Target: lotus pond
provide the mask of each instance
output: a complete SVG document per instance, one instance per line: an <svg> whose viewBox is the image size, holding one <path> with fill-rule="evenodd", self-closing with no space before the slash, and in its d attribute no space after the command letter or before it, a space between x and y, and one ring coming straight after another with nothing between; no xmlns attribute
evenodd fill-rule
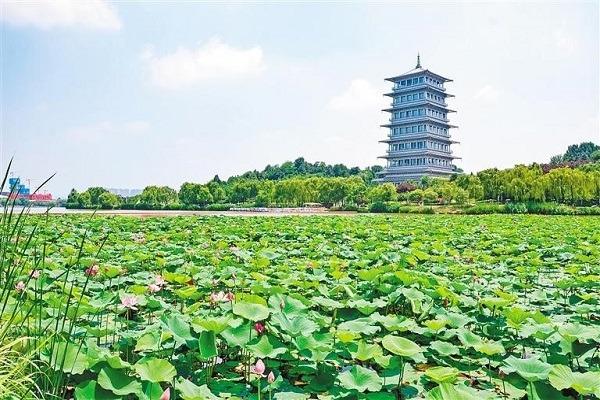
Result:
<svg viewBox="0 0 600 400"><path fill-rule="evenodd" d="M37 381L42 397L89 399L333 399L585 399L600 397L600 219L591 217L383 215L262 217L151 217L61 216L29 216L19 232L13 232L3 250L3 296L2 319L11 335L31 338L26 345L37 350L35 361L46 373Z"/></svg>

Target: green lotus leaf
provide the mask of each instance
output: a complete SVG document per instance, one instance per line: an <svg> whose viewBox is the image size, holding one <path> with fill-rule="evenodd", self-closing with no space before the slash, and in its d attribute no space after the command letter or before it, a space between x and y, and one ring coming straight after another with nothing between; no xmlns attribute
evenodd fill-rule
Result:
<svg viewBox="0 0 600 400"><path fill-rule="evenodd" d="M172 380L176 374L176 370L170 362L166 360L152 357L153 358L144 358L137 362L134 366L135 371L139 374L142 379L151 382L168 382Z"/></svg>
<svg viewBox="0 0 600 400"><path fill-rule="evenodd" d="M135 351L138 352L152 350L157 350L161 339L161 335L160 331L154 330L145 333L138 338L136 342Z"/></svg>
<svg viewBox="0 0 600 400"><path fill-rule="evenodd" d="M435 332L436 332L445 327L448 323L448 319L444 317L440 318L438 318L430 320L424 321L423 324L427 327Z"/></svg>
<svg viewBox="0 0 600 400"><path fill-rule="evenodd" d="M359 366L353 366L350 370L342 372L338 376L341 386L347 389L356 390L362 393L366 391L377 392L382 388L382 380L375 371Z"/></svg>
<svg viewBox="0 0 600 400"><path fill-rule="evenodd" d="M251 335L254 329L250 323L245 323L247 324L242 324L235 327L231 327L221 332L220 336L224 338L228 345L233 347L238 346L240 347L245 345L249 340L249 334Z"/></svg>
<svg viewBox="0 0 600 400"><path fill-rule="evenodd" d="M164 391L159 383L144 381L142 384L142 389L138 395L140 400L155 400L160 398Z"/></svg>
<svg viewBox="0 0 600 400"><path fill-rule="evenodd" d="M208 331L213 331L215 334L219 334L229 327L233 324L233 319L231 315L226 315L222 316L208 318L203 318L197 317L192 320L191 325L195 332ZM236 321L240 321L239 319Z"/></svg>
<svg viewBox="0 0 600 400"><path fill-rule="evenodd" d="M204 331L200 333L199 341L199 357L204 360L217 356L218 354L214 331L210 330L208 331Z"/></svg>
<svg viewBox="0 0 600 400"><path fill-rule="evenodd" d="M268 318L270 314L270 311L265 305L242 301L236 302L233 306L233 313L244 318L254 322L262 321Z"/></svg>
<svg viewBox="0 0 600 400"><path fill-rule="evenodd" d="M220 398L214 395L206 385L198 386L186 379L180 377L177 382L176 389L180 395L183 400L219 400Z"/></svg>
<svg viewBox="0 0 600 400"><path fill-rule="evenodd" d="M281 354L284 354L287 350L286 346L275 338L267 334L261 336L259 341L256 343L251 345L247 345L246 348L251 351L254 356L260 358L274 358Z"/></svg>
<svg viewBox="0 0 600 400"><path fill-rule="evenodd" d="M572 343L578 340L586 340L594 337L597 332L594 328L577 323L569 323L559 327L558 332L567 342Z"/></svg>
<svg viewBox="0 0 600 400"><path fill-rule="evenodd" d="M308 300L302 297L303 301L297 298L299 295L292 296L280 294L277 294L270 297L268 301L268 305L274 313L281 312L289 316L304 313L307 307L303 302ZM283 308L280 306L283 305Z"/></svg>
<svg viewBox="0 0 600 400"><path fill-rule="evenodd" d="M174 313L170 315L163 314L159 320L166 331L172 334L174 339L177 343L182 344L186 343L189 341L194 341L195 337L191 333L191 328L189 324L183 315L178 315Z"/></svg>
<svg viewBox="0 0 600 400"><path fill-rule="evenodd" d="M513 356L509 356L504 362L506 366L502 366L502 370L506 373L516 372L522 377L529 382L533 382L546 379L552 367L553 366L534 358L524 359L518 359Z"/></svg>
<svg viewBox="0 0 600 400"><path fill-rule="evenodd" d="M76 386L74 393L76 399L99 400L117 400L121 399L121 395L117 395L108 390L102 388L96 381L92 381L88 380L81 383Z"/></svg>
<svg viewBox="0 0 600 400"><path fill-rule="evenodd" d="M354 359L357 359L361 361L365 361L379 357L383 355L383 350L379 345L375 344L368 344L362 340L355 344L349 348L350 353Z"/></svg>
<svg viewBox="0 0 600 400"><path fill-rule="evenodd" d="M89 367L90 361L82 345L69 342L60 341L55 343L50 357L48 361L52 367L57 370L59 369L66 373L75 374L81 374Z"/></svg>
<svg viewBox="0 0 600 400"><path fill-rule="evenodd" d="M324 297L318 296L317 297L313 297L312 300L315 304L325 308L341 308L345 306L341 303L341 302Z"/></svg>
<svg viewBox="0 0 600 400"><path fill-rule="evenodd" d="M514 300L505 299L498 297L487 297L480 300L479 299L479 304L480 304L491 310L496 310L496 309L504 307L514 302Z"/></svg>
<svg viewBox="0 0 600 400"><path fill-rule="evenodd" d="M460 348L452 343L440 341L431 342L429 347L437 352L443 356L458 355L460 352Z"/></svg>
<svg viewBox="0 0 600 400"><path fill-rule="evenodd" d="M503 313L507 319L507 323L512 327L517 328L524 322L532 316L532 314L526 311L519 307L511 307L510 309L506 309Z"/></svg>
<svg viewBox="0 0 600 400"><path fill-rule="evenodd" d="M477 345L481 345L483 343L483 339L479 336L475 334L468 330L462 328L457 330L457 336L458 338L464 346L473 347Z"/></svg>
<svg viewBox="0 0 600 400"><path fill-rule="evenodd" d="M594 394L597 396L600 391L600 371L590 371L585 373L573 372L567 365L553 365L551 370L548 375L548 379L553 387L559 390L571 388L577 391L580 395L584 396Z"/></svg>
<svg viewBox="0 0 600 400"><path fill-rule="evenodd" d="M451 383L441 383L439 386L433 389L426 394L426 400L480 400L480 397L475 395L463 385L454 385Z"/></svg>
<svg viewBox="0 0 600 400"><path fill-rule="evenodd" d="M107 367L101 369L98 375L97 381L100 386L105 389L108 390L117 395L122 396L130 394L135 394L141 391L142 385L135 377L129 376L126 374L124 370L119 369L119 370Z"/></svg>
<svg viewBox="0 0 600 400"><path fill-rule="evenodd" d="M451 383L455 381L459 371L458 369L451 367L436 366L436 367L429 368L425 371L425 375L434 381L438 383Z"/></svg>
<svg viewBox="0 0 600 400"><path fill-rule="evenodd" d="M504 348L500 342L495 342L487 341L480 344L477 344L473 346L475 350L490 356L497 354L501 354L505 353L505 349Z"/></svg>
<svg viewBox="0 0 600 400"><path fill-rule="evenodd" d="M372 335L378 332L381 328L378 326L372 325L372 320L368 318L361 318L353 320L343 322L338 325L339 331L345 331L356 332L365 335Z"/></svg>
<svg viewBox="0 0 600 400"><path fill-rule="evenodd" d="M298 315L289 317L284 314L276 314L271 318L271 322L276 325L280 327L282 331L293 336L302 334L303 335L308 335L314 332L318 327L316 323L306 317L302 315Z"/></svg>
<svg viewBox="0 0 600 400"><path fill-rule="evenodd" d="M383 347L392 353L404 357L412 357L424 351L419 345L412 341L408 339L401 337L391 335L387 335L382 339L382 343Z"/></svg>

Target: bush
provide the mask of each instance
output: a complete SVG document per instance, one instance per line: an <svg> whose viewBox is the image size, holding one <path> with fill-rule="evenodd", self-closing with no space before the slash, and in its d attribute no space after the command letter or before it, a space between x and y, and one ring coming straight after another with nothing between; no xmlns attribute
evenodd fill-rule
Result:
<svg viewBox="0 0 600 400"><path fill-rule="evenodd" d="M472 215L489 214L497 214L504 213L505 209L504 205L491 203L480 203L473 206L468 207L464 209L464 213Z"/></svg>
<svg viewBox="0 0 600 400"><path fill-rule="evenodd" d="M233 204L221 203L213 203L215 204L210 204L204 207L203 210L210 211L228 211L233 207L237 207Z"/></svg>
<svg viewBox="0 0 600 400"><path fill-rule="evenodd" d="M528 209L526 205L523 203L506 203L505 207L505 211L508 213L515 214L524 214L528 213Z"/></svg>
<svg viewBox="0 0 600 400"><path fill-rule="evenodd" d="M373 213L398 213L400 208L400 203L396 202L387 202L378 201L371 203L369 207L369 211Z"/></svg>

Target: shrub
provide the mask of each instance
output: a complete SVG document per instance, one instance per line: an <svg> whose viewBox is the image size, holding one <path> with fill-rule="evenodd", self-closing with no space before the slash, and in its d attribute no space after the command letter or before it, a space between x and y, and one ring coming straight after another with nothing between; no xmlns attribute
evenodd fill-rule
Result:
<svg viewBox="0 0 600 400"><path fill-rule="evenodd" d="M214 203L206 206L203 209L207 211L227 211L231 209L233 207L237 207L233 204L223 203Z"/></svg>

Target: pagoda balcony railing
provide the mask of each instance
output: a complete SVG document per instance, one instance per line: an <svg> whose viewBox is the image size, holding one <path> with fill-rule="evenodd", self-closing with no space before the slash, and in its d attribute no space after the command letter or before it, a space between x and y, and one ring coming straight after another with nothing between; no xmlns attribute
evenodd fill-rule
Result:
<svg viewBox="0 0 600 400"><path fill-rule="evenodd" d="M411 107L423 104L430 104L446 108L449 105L446 103L440 103L436 101L434 101L430 99L418 99L420 100L415 100L408 102L409 101L401 102L392 102L391 105L393 109L406 106L410 106Z"/></svg>
<svg viewBox="0 0 600 400"><path fill-rule="evenodd" d="M387 135L386 141L401 141L418 138L433 138L442 140L452 142L450 135L438 134L433 132L427 131L420 132L410 133L397 134L395 135L391 134Z"/></svg>
<svg viewBox="0 0 600 400"><path fill-rule="evenodd" d="M426 82L422 82L424 83L419 83L414 85L408 86L393 87L392 89L393 91L398 93L405 92L412 90L416 88L418 89L425 88L432 88L436 90L445 92L446 88L442 86L433 85Z"/></svg>
<svg viewBox="0 0 600 400"><path fill-rule="evenodd" d="M444 173L445 172L452 171L452 166L443 167L445 166L433 165L430 164L426 165L416 165L387 167L380 173L387 174L402 173L402 174L414 172L416 173L423 172L440 172Z"/></svg>
<svg viewBox="0 0 600 400"><path fill-rule="evenodd" d="M434 155L445 156L450 158L454 151L450 150L441 150L429 148L422 148L420 149L407 149L390 151L388 150L386 157L408 156L421 155L421 156Z"/></svg>
<svg viewBox="0 0 600 400"><path fill-rule="evenodd" d="M393 118L389 118L389 122L394 123L414 122L420 119L429 119L446 123L450 122L449 121L449 119L445 118L438 118L433 116L425 115L422 115L418 116L407 118L408 117L395 119Z"/></svg>

